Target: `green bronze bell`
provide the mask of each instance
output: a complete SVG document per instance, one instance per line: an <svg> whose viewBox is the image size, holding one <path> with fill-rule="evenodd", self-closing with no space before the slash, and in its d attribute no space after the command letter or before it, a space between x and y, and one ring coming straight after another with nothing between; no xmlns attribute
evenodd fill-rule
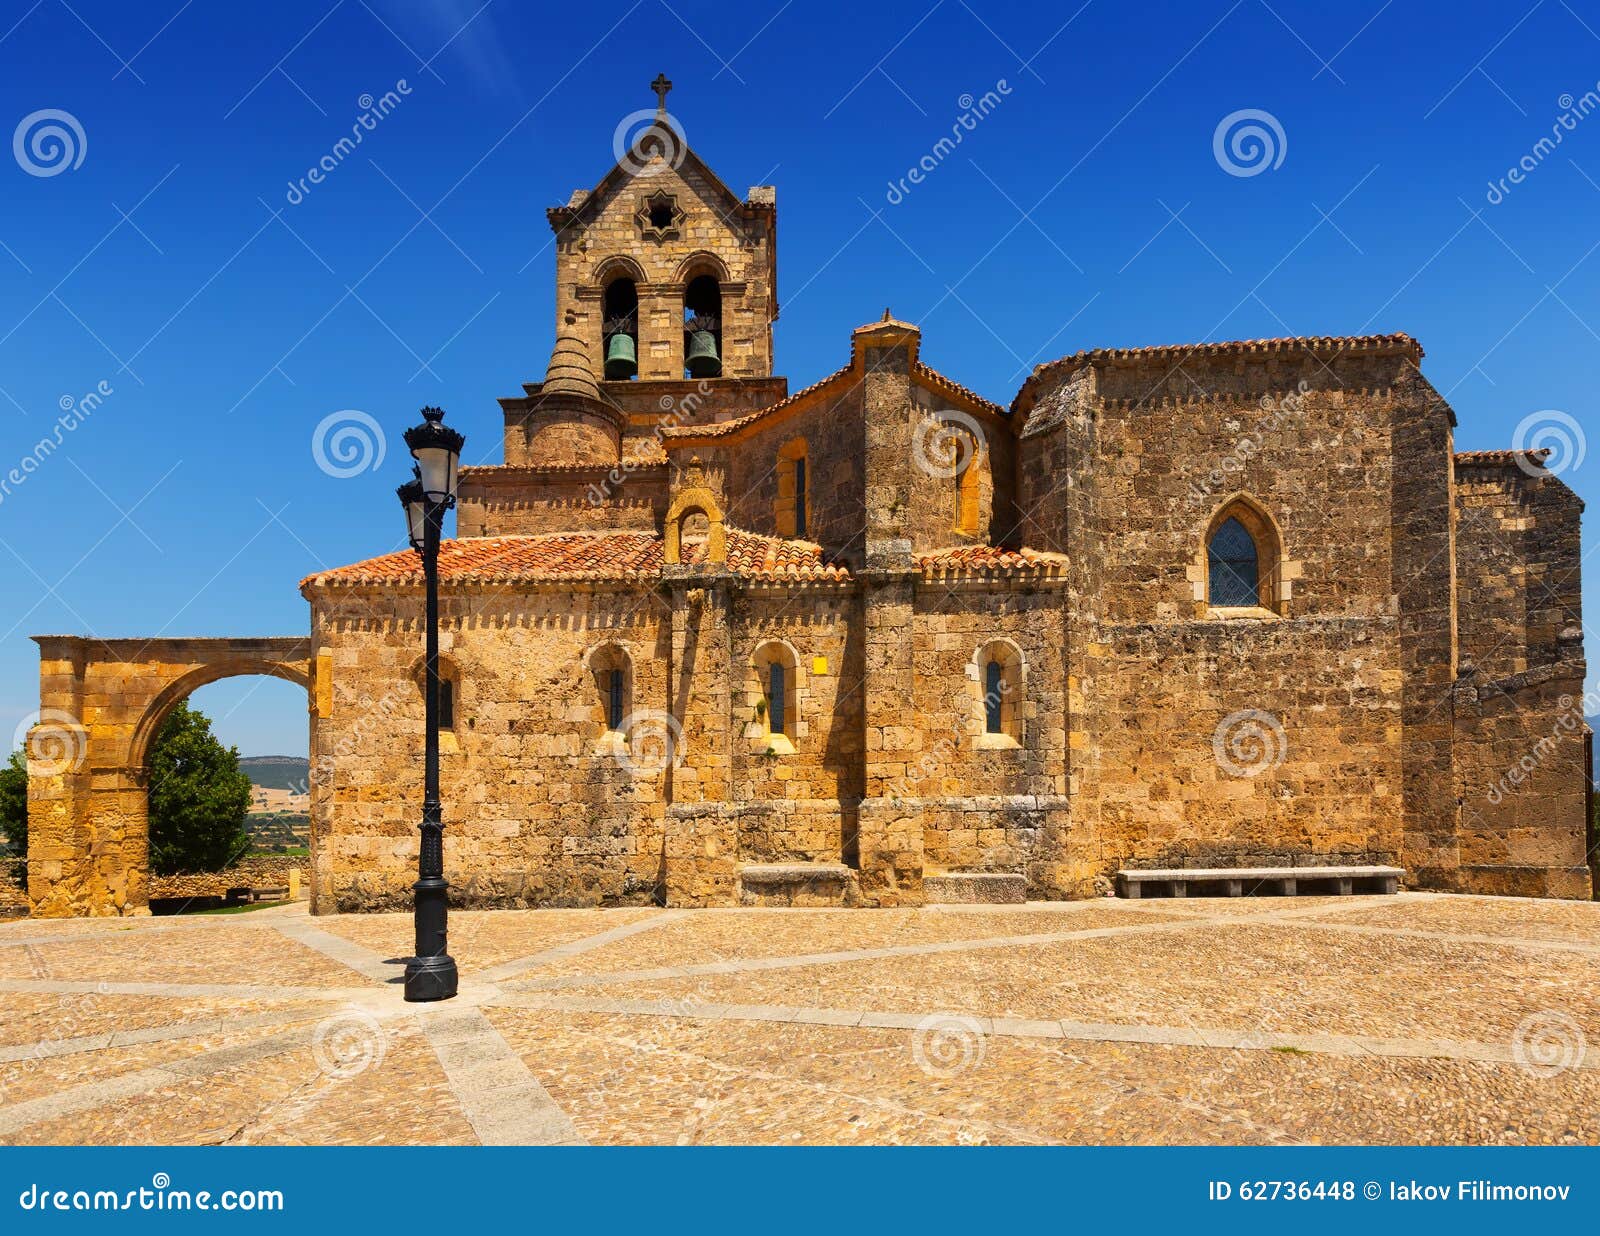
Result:
<svg viewBox="0 0 1600 1236"><path fill-rule="evenodd" d="M607 380L626 380L634 377L638 371L635 344L633 337L625 333L615 333L609 338L604 369L604 375Z"/></svg>
<svg viewBox="0 0 1600 1236"><path fill-rule="evenodd" d="M687 367L692 377L700 378L716 377L720 375L721 363L717 350L715 336L710 330L696 330L691 333L687 357Z"/></svg>

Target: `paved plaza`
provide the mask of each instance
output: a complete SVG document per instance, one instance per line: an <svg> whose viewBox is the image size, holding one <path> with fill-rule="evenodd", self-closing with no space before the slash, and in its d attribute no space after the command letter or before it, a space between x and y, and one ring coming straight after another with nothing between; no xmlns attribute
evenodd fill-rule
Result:
<svg viewBox="0 0 1600 1236"><path fill-rule="evenodd" d="M404 914L310 918L302 906L177 919L18 921L0 926L0 1143L458 1144L925 1143L1600 1143L1600 904L1403 893L1396 897L1084 902L910 910L564 910L456 912L450 938L463 975L459 999L423 1008L402 1003L399 982L411 930Z"/></svg>

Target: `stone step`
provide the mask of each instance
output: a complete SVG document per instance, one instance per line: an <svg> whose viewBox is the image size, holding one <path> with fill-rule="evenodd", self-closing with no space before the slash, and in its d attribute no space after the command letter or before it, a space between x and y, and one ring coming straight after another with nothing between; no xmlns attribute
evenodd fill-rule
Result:
<svg viewBox="0 0 1600 1236"><path fill-rule="evenodd" d="M979 872L958 872L926 875L922 881L927 904L1021 904L1026 902L1026 879L1022 874Z"/></svg>
<svg viewBox="0 0 1600 1236"><path fill-rule="evenodd" d="M839 863L790 862L769 864L744 864L740 870L740 904L747 906L778 906L811 907L851 906L859 903L856 870Z"/></svg>

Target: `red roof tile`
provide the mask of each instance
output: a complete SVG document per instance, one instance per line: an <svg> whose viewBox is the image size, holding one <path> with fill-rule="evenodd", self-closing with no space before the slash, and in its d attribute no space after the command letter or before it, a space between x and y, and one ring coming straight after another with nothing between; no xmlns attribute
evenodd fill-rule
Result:
<svg viewBox="0 0 1600 1236"><path fill-rule="evenodd" d="M985 546L967 546L941 549L918 557L917 562L925 579L977 574L1011 574L1032 573L1056 576L1068 561L1064 555L1025 548L1013 549Z"/></svg>
<svg viewBox="0 0 1600 1236"><path fill-rule="evenodd" d="M651 531L610 531L445 540L440 546L440 577L442 582L490 584L543 581L637 581L659 579L664 563L663 540ZM729 528L727 532L728 568L740 576L779 580L847 580L848 569L825 561L819 546ZM420 557L408 549L311 575L301 582L301 589L331 586L386 585L420 585L423 581ZM704 543L690 548L690 564L703 559Z"/></svg>
<svg viewBox="0 0 1600 1236"><path fill-rule="evenodd" d="M1457 464L1478 465L1502 465L1515 464L1527 460L1542 465L1552 452L1548 447L1529 450L1483 450L1456 452L1454 457Z"/></svg>
<svg viewBox="0 0 1600 1236"><path fill-rule="evenodd" d="M830 387L852 372L852 366L847 365L778 402L738 417L705 425L670 426L659 430L662 439L672 444L689 444L705 438L718 438L731 435Z"/></svg>

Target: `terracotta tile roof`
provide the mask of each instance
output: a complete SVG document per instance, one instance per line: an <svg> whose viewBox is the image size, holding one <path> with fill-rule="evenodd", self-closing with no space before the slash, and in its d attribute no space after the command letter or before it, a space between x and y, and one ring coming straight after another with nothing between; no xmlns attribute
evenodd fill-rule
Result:
<svg viewBox="0 0 1600 1236"><path fill-rule="evenodd" d="M479 584L548 581L642 581L659 579L664 565L663 540L652 531L610 531L523 536L468 538L443 541L440 550L441 582ZM848 569L825 561L819 546L729 528L727 532L728 568L740 576L775 580L848 580ZM372 585L421 585L423 575L419 556L410 548L315 574L301 581L301 588ZM690 549L690 563L703 559L704 543Z"/></svg>
<svg viewBox="0 0 1600 1236"><path fill-rule="evenodd" d="M1003 417L1009 415L1009 410L945 376L919 360L913 367L914 376L921 378L926 384L942 392L976 404L997 416Z"/></svg>
<svg viewBox="0 0 1600 1236"><path fill-rule="evenodd" d="M1542 465L1552 452L1548 447L1530 450L1484 450L1456 452L1454 456L1456 463L1470 465L1504 465L1515 464L1527 460Z"/></svg>
<svg viewBox="0 0 1600 1236"><path fill-rule="evenodd" d="M1085 350L1036 366L1011 404L1013 411L1033 390L1040 378L1060 370L1072 371L1091 363L1224 355L1261 356L1302 352L1384 353L1398 351L1411 352L1419 362L1424 354L1420 344L1405 332L1383 335L1286 337L1178 345L1161 345L1131 348L1108 348Z"/></svg>
<svg viewBox="0 0 1600 1236"><path fill-rule="evenodd" d="M646 449L626 451L625 462L589 463L571 463L555 462L515 465L464 465L458 470L462 478L482 478L535 476L554 473L581 474L605 474L617 469L632 471L664 468L667 462L665 453L656 442L651 442Z"/></svg>
<svg viewBox="0 0 1600 1236"><path fill-rule="evenodd" d="M708 438L719 438L732 435L749 426L820 392L843 379L852 372L852 366L847 365L778 402L736 418L702 426L669 426L660 431L661 437L668 442L682 444Z"/></svg>
<svg viewBox="0 0 1600 1236"><path fill-rule="evenodd" d="M738 575L767 579L849 580L850 574L846 567L825 561L820 546L808 542L787 540L730 528L727 532L728 567ZM691 559L698 560L699 554L694 554Z"/></svg>
<svg viewBox="0 0 1600 1236"><path fill-rule="evenodd" d="M925 579L958 577L967 575L1030 574L1058 575L1068 561L1065 555L1023 548L1013 549L985 546L965 546L941 549L918 557L917 562Z"/></svg>
<svg viewBox="0 0 1600 1236"><path fill-rule="evenodd" d="M661 540L650 531L615 532L469 538L442 541L440 549L440 577L443 582L499 583L535 579L641 579L659 574L662 561ZM420 556L410 548L316 574L302 581L302 588L337 585L418 584L424 582Z"/></svg>

